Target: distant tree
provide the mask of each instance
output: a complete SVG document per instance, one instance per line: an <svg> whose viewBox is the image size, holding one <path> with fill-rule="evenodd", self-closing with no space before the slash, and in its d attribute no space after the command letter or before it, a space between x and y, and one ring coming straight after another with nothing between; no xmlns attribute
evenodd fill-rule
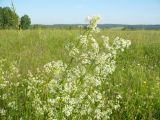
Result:
<svg viewBox="0 0 160 120"><path fill-rule="evenodd" d="M28 15L25 15L21 17L20 26L22 29L28 29L30 27L31 23L31 21Z"/></svg>
<svg viewBox="0 0 160 120"><path fill-rule="evenodd" d="M3 20L2 13L3 9L4 8L0 7L0 30L2 27Z"/></svg>
<svg viewBox="0 0 160 120"><path fill-rule="evenodd" d="M123 31L127 30L127 27L124 27L120 30L125 30Z"/></svg>
<svg viewBox="0 0 160 120"><path fill-rule="evenodd" d="M1 26L3 29L7 29L14 28L15 29L16 28L17 30L19 22L19 18L17 14L12 10L8 7L4 7L2 10L2 7L0 11L2 12L0 12L1 20Z"/></svg>

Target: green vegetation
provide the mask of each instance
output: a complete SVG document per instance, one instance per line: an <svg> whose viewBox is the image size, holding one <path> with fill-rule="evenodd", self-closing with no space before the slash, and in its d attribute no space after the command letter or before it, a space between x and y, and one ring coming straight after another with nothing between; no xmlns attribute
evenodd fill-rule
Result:
<svg viewBox="0 0 160 120"><path fill-rule="evenodd" d="M17 29L18 28L19 20L18 15L12 10L8 7L1 8L0 6L0 28L3 29L12 29L10 28Z"/></svg>
<svg viewBox="0 0 160 120"><path fill-rule="evenodd" d="M20 25L22 29L28 29L29 28L31 24L31 20L28 15L25 15L21 17L21 21Z"/></svg>
<svg viewBox="0 0 160 120"><path fill-rule="evenodd" d="M112 90L116 91L122 95L121 106L118 112L114 112L110 119L125 120L138 120L142 119L143 120L160 119L160 93L159 95L160 87L160 31L139 31L141 30L133 31L111 31L105 30L97 35L98 39L101 34L111 36L109 37L114 38L117 36L128 39L132 40L132 44L130 48L126 51L117 57L117 68L115 72L110 76L109 82L113 85ZM6 30L4 31L0 31L0 52L1 58L5 58L9 61L17 61L17 63L20 68L20 72L25 76L29 69L34 73L37 67L40 67L49 62L55 60L62 59L67 62L68 55L65 53L64 46L67 41L74 41L80 33L82 31L76 30L34 30L22 31Z"/></svg>
<svg viewBox="0 0 160 120"><path fill-rule="evenodd" d="M12 6L13 8L12 9L8 7L0 7L0 29L18 29L20 27L23 29L28 29L30 27L31 21L28 15L25 15L21 17L21 20L19 20L19 17L15 11L14 8L13 3Z"/></svg>

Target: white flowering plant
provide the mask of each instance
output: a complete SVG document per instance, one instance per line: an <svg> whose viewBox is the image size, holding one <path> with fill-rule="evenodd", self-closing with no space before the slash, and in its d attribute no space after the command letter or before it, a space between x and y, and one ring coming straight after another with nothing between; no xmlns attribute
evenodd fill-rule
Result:
<svg viewBox="0 0 160 120"><path fill-rule="evenodd" d="M72 120L83 119L88 119L90 120L95 119L99 120L100 119L106 120L110 118L114 110L118 110L120 106L121 95L112 91L109 84L108 80L108 76L114 72L116 67L116 57L118 52L123 51L130 46L131 42L130 40L126 40L118 37L110 44L108 36L103 36L101 37L103 44L101 47L95 37L95 34L101 30L97 28L97 23L101 17L98 16L88 17L89 26L88 24L87 29L77 40L75 44L71 43L67 44L65 48L68 54L69 62L65 63L65 62L61 60L57 61L53 61L46 64L41 68L38 68L36 74L29 72L26 78L23 78L19 72L18 67L14 64L6 65L10 67L6 70L4 69L5 61L1 59L0 66L0 106L1 104L0 113L0 119L31 119L62 120L74 119Z"/></svg>

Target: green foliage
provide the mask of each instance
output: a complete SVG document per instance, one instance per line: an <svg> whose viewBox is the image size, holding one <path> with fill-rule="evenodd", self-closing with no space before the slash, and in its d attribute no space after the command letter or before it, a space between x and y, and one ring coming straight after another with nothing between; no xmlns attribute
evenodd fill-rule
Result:
<svg viewBox="0 0 160 120"><path fill-rule="evenodd" d="M119 30L109 31L111 30L103 30L101 34L107 34L113 38L117 36L130 39L132 40L132 44L131 48L119 56L117 58L117 69L114 74L110 78L109 82L113 83L111 90L120 92L122 96L121 106L118 112L113 112L110 120L159 120L160 118L160 70L160 31L142 30L133 30L135 31L127 30L123 31ZM30 70L34 73L37 67L40 67L46 63L50 62L54 59L60 59L63 55L63 60L68 63L68 54L63 54L65 53L64 46L67 40L74 41L80 31L76 30L42 30L32 30L22 31L8 30L0 31L0 37L1 35L0 44L0 58L5 58L10 61L18 61L17 63L20 68L20 74L21 72L24 79L26 73ZM26 98L21 94L26 91L21 88L22 92L17 93L23 102ZM31 119L29 114L35 115L31 111L27 111L24 108L23 115L28 113L28 119ZM19 104L22 108L25 104L27 108L30 107L29 103ZM16 89L7 89L11 91L15 91L21 87L12 87ZM20 111L16 112L21 116ZM100 35L96 35L97 39ZM1 106L2 104L1 100L0 102ZM109 94L105 95L108 96Z"/></svg>
<svg viewBox="0 0 160 120"><path fill-rule="evenodd" d="M3 7L5 8L0 8L0 28L7 29L11 29L12 28L17 29L18 27L19 22L19 18L17 14L12 10L8 7Z"/></svg>
<svg viewBox="0 0 160 120"><path fill-rule="evenodd" d="M21 17L20 26L19 23L19 18L14 9L14 6L13 9L12 9L8 7L3 7L5 8L0 7L0 29L18 29L19 27L19 26L23 29L28 29L31 23L31 21L28 15L25 15Z"/></svg>
<svg viewBox="0 0 160 120"><path fill-rule="evenodd" d="M3 9L4 8L0 7L0 30L2 28L3 22Z"/></svg>
<svg viewBox="0 0 160 120"><path fill-rule="evenodd" d="M28 15L25 15L21 17L20 26L22 29L28 29L29 28L31 24L31 20Z"/></svg>
<svg viewBox="0 0 160 120"><path fill-rule="evenodd" d="M0 30L2 28L2 24L3 20L2 13L3 8L1 6L0 8Z"/></svg>

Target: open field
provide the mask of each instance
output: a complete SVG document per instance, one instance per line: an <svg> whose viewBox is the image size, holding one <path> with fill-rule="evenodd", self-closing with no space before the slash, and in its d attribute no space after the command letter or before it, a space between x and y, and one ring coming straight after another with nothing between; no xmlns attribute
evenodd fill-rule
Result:
<svg viewBox="0 0 160 120"><path fill-rule="evenodd" d="M116 60L117 61L116 70L113 74L109 76L109 81L112 85L112 89L117 92L121 94L122 98L120 102L120 108L111 115L111 119L118 120L148 120L160 120L160 57L160 31L135 30L135 31L120 31L115 30L111 31L107 30L103 30L95 36L99 39L101 35L107 35L112 39L118 36L127 39L131 40L132 44L127 50L119 55ZM61 59L68 63L68 56L64 49L65 44L69 41L73 41L83 32L79 30L28 30L24 31L6 30L2 30L0 33L0 59L6 59L11 62L16 60L20 69L20 73L25 76L29 69L33 74L39 66L40 68L45 64L53 60L57 60ZM101 44L100 38L99 43Z"/></svg>
<svg viewBox="0 0 160 120"><path fill-rule="evenodd" d="M65 42L66 44L68 40L73 41L78 38L78 37L82 32L78 30L37 30L15 31L9 30L3 31L4 30L0 31L0 52L1 58L7 58L7 59L12 61L14 60L18 61L20 65L23 70L27 69L31 69L31 70L46 63L50 61L55 60L61 59L62 56L64 56L64 50ZM139 30L131 31L120 31L122 30L116 31L117 30L110 31L106 30L102 30L100 34L98 34L98 36L105 35L109 36L112 40L113 39L118 36L132 41L132 45L130 49L126 54L127 58L125 57L121 57L124 59L131 61L135 60L138 64L146 64L150 66L154 64L158 65L160 54L159 56L160 48L160 31ZM143 59L146 55L147 59Z"/></svg>

